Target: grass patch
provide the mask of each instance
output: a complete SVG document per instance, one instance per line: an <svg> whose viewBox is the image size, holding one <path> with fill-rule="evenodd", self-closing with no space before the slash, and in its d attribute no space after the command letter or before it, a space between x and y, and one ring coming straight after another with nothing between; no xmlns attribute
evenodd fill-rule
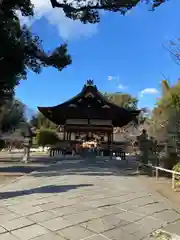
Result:
<svg viewBox="0 0 180 240"><path fill-rule="evenodd" d="M150 235L152 236L150 237L153 237L157 239L158 240L172 240L172 238L171 234L168 233L160 230L156 231Z"/></svg>

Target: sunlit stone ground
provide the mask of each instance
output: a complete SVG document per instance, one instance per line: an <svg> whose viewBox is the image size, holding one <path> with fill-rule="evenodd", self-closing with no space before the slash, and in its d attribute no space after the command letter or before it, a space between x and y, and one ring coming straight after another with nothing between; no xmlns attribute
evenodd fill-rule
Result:
<svg viewBox="0 0 180 240"><path fill-rule="evenodd" d="M128 175L123 163L119 163L119 168L114 167L116 161L108 162L100 162L93 164L89 164L85 161L69 160L57 162L52 165L48 162L43 168L36 169L36 172L20 177L6 185L2 185L0 189L0 240L16 240L20 239L25 240L31 239L36 240L80 240L84 239L95 240L117 240L156 239L150 234L154 231L161 228L171 232L176 232L180 231L180 215L166 199L147 188L145 184L135 175Z"/></svg>

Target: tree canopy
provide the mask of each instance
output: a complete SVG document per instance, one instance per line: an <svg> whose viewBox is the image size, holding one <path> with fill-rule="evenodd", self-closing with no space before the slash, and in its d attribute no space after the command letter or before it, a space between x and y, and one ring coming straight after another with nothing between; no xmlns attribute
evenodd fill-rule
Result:
<svg viewBox="0 0 180 240"><path fill-rule="evenodd" d="M32 17L34 16L32 0L18 0L14 1L8 0L5 1L1 1L0 6L0 37L1 41L0 50L0 67L1 71L0 86L0 103L13 95L15 86L19 84L20 80L27 78L27 71L30 70L39 74L42 68L50 66L54 67L60 71L65 67L71 63L71 58L68 53L66 44L62 44L50 53L45 53L42 42L37 35L36 37L27 26L21 24L19 16ZM114 12L118 12L123 15L131 9L141 2L141 0L118 0L88 1L84 0L78 1L74 0L70 1L63 0L61 3L56 0L48 0L51 1L53 7L57 7L62 9L67 17L73 20L79 20L84 23L96 23L100 21L99 11L102 10ZM144 0L144 2L151 5L150 9L153 10L157 7L166 2L168 0ZM170 50L173 56L179 61L179 51L177 48L179 41L170 45L172 46L176 45L175 49Z"/></svg>
<svg viewBox="0 0 180 240"><path fill-rule="evenodd" d="M121 107L128 109L133 110L137 109L137 105L138 101L137 98L134 97L129 94L125 93L116 92L114 93L104 93L104 96L110 101L116 104Z"/></svg>
<svg viewBox="0 0 180 240"><path fill-rule="evenodd" d="M27 71L30 70L36 73L40 73L42 67L50 66L54 67L60 71L69 64L71 63L71 58L67 51L67 45L63 44L58 47L50 53L46 53L43 48L42 43L38 36L34 36L31 31L26 25L21 25L19 14L23 16L30 17L34 16L33 7L30 0L19 0L15 1L8 0L0 2L0 37L1 41L0 48L0 67L1 71L0 82L0 105L4 100L13 96L15 86L18 85L20 80L27 78Z"/></svg>
<svg viewBox="0 0 180 240"><path fill-rule="evenodd" d="M48 145L52 145L56 144L59 140L59 139L55 132L49 129L40 129L37 134L36 141L37 139L37 144L40 146L44 147Z"/></svg>
<svg viewBox="0 0 180 240"><path fill-rule="evenodd" d="M57 125L52 122L41 113L39 111L37 114L33 116L29 123L30 123L31 126L36 128L37 129L42 129L40 128L49 129L57 129Z"/></svg>
<svg viewBox="0 0 180 240"><path fill-rule="evenodd" d="M153 11L158 7L164 3L165 3L169 0L99 0L95 1L83 0L78 1L76 0L68 1L64 0L60 2L57 0L50 0L53 8L57 7L58 8L62 9L66 17L67 17L73 20L79 20L83 23L92 23L94 24L100 22L100 11L108 11L112 12L119 13L122 15L124 15L130 10L138 5L138 4L143 3L149 5L149 10ZM173 59L179 64L180 64L180 39L178 38L174 41L169 41L169 43L167 47L166 48L170 53Z"/></svg>
<svg viewBox="0 0 180 240"><path fill-rule="evenodd" d="M3 133L13 131L20 126L21 123L26 122L25 111L25 106L22 102L17 99L13 99L8 101L2 106L2 110L0 113L0 124L1 128L0 131Z"/></svg>
<svg viewBox="0 0 180 240"><path fill-rule="evenodd" d="M101 10L114 12L118 12L123 15L125 15L128 11L134 7L139 3L143 1L139 0L107 0L89 1L83 0L79 1L73 0L75 1L68 1L64 0L60 2L56 0L50 0L53 8L54 7L61 8L64 12L67 17L72 19L75 20L77 19L84 23L96 23L100 21L100 17L99 12ZM154 9L167 1L168 0L144 0L143 2L150 4L150 9L152 10L156 10Z"/></svg>
<svg viewBox="0 0 180 240"><path fill-rule="evenodd" d="M158 140L162 141L166 141L169 137L170 135L174 135L175 139L177 137L179 136L177 136L180 131L180 81L179 81L174 85L171 86L165 79L163 82L162 80L162 94L161 98L157 101L155 108L153 110L151 119L150 130L151 134L155 136Z"/></svg>

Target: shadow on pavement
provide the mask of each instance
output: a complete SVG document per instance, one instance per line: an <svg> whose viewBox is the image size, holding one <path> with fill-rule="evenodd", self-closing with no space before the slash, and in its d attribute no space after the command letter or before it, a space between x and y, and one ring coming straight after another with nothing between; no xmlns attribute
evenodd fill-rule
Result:
<svg viewBox="0 0 180 240"><path fill-rule="evenodd" d="M48 164L52 164L57 162L61 160L62 161L61 159L56 159L50 158L47 156L31 156L29 162L31 165L32 163L45 165ZM8 156L6 157L0 157L0 164L19 164L21 159L22 159L22 156L20 157L15 156L11 157L12 156Z"/></svg>
<svg viewBox="0 0 180 240"><path fill-rule="evenodd" d="M40 170L35 172L31 173L32 176L37 177L49 177L67 175L76 175L95 176L113 176L111 175L118 176L116 175L124 176L122 175L127 176L127 175L132 176L137 176L136 169L137 171L137 164L135 163L128 163L128 165L125 161L121 161L112 160L104 162L89 163L85 161L73 161L69 162L64 161L59 164L46 168Z"/></svg>
<svg viewBox="0 0 180 240"><path fill-rule="evenodd" d="M138 163L133 160L123 161L112 159L114 160L110 160L98 159L95 163L81 159L77 160L73 159L69 160L52 159L40 157L35 159L33 163L26 164L4 165L0 166L0 173L21 173L30 174L35 177L49 177L67 175L74 175L97 176L113 176L111 175L118 176L136 176L140 174L136 172ZM42 164L38 165L39 161L42 163L48 162L52 164Z"/></svg>
<svg viewBox="0 0 180 240"><path fill-rule="evenodd" d="M43 169L45 167L39 166L32 166L24 165L26 166L18 165L14 165L16 166L10 165L12 166L6 166L0 167L0 173L22 173L26 174L30 173L34 171L39 171Z"/></svg>
<svg viewBox="0 0 180 240"><path fill-rule="evenodd" d="M23 196L38 193L58 193L65 192L82 187L87 187L94 186L91 184L79 184L77 185L49 185L36 188L24 190L16 191L0 192L0 200L5 199L21 196Z"/></svg>

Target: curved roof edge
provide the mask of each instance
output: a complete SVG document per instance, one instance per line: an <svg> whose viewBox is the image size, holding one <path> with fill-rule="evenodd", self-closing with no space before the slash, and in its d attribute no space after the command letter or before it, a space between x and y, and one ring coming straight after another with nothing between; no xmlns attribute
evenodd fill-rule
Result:
<svg viewBox="0 0 180 240"><path fill-rule="evenodd" d="M84 94L88 92L93 92L96 96L100 98L105 102L111 106L115 107L116 108L120 108L126 110L127 112L131 112L134 115L139 115L142 110L132 110L126 109L122 107L121 107L114 103L108 100L98 89L96 85L94 85L93 80L87 80L87 81L86 85L85 83L82 89L78 94L66 101L60 104L54 105L56 106L46 107L41 107L39 106L37 107L40 112L44 110L51 110L63 107L70 104L71 102L76 100L77 99L81 97L83 97Z"/></svg>

